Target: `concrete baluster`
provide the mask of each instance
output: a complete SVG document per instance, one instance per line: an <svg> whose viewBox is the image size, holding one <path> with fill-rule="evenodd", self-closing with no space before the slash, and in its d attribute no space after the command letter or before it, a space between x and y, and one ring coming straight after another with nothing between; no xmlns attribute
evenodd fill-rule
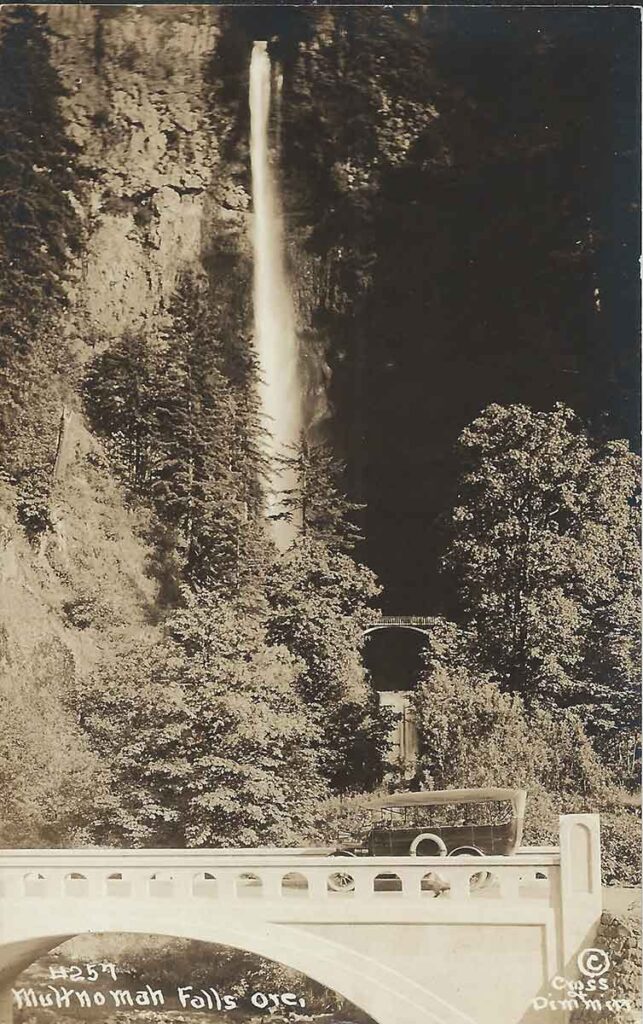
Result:
<svg viewBox="0 0 643 1024"><path fill-rule="evenodd" d="M4 879L5 896L14 897L18 895L23 896L27 896L29 891L29 877L33 872L23 871L20 875L15 877L15 889L13 884L14 880L13 875L10 879L5 872Z"/></svg>
<svg viewBox="0 0 643 1024"><path fill-rule="evenodd" d="M450 885L450 889L444 895L450 899L457 900L469 899L470 895L470 889L469 880L472 869L460 867L450 867L448 871L441 871L438 867L434 873Z"/></svg>
<svg viewBox="0 0 643 1024"><path fill-rule="evenodd" d="M279 869L273 869L257 872L262 884L262 894L265 899L281 899L282 895L282 876L286 873Z"/></svg>
<svg viewBox="0 0 643 1024"><path fill-rule="evenodd" d="M403 897L410 899L416 899L422 895L421 882L426 872L417 870L404 870L400 869L398 872L402 880Z"/></svg>
<svg viewBox="0 0 643 1024"><path fill-rule="evenodd" d="M371 871L366 871L358 869L354 869L349 872L355 880L355 888L354 890L355 896L361 899L369 899L373 894L373 890L375 874Z"/></svg>
<svg viewBox="0 0 643 1024"><path fill-rule="evenodd" d="M499 880L501 898L513 901L519 899L519 888L524 869L518 869L508 866L499 869L493 873Z"/></svg>
<svg viewBox="0 0 643 1024"><path fill-rule="evenodd" d="M129 878L131 885L131 896L136 899L147 899L150 895L150 877L152 872L148 871L133 871L129 874Z"/></svg>
<svg viewBox="0 0 643 1024"><path fill-rule="evenodd" d="M217 890L219 898L235 898L237 894L236 889L236 882L237 870L227 870L222 868L216 870L217 882L218 889Z"/></svg>
<svg viewBox="0 0 643 1024"><path fill-rule="evenodd" d="M306 872L309 884L309 891L311 899L326 899L328 895L327 885L328 877L331 871L325 868L323 869L317 868Z"/></svg>
<svg viewBox="0 0 643 1024"><path fill-rule="evenodd" d="M60 871L46 872L47 884L47 895L59 898L66 898L68 894L68 881L69 869Z"/></svg>
<svg viewBox="0 0 643 1024"><path fill-rule="evenodd" d="M101 899L105 897L107 888L106 883L106 873L102 870L89 870L84 872L87 878L86 893L89 898L97 898Z"/></svg>
<svg viewBox="0 0 643 1024"><path fill-rule="evenodd" d="M193 886L193 877L191 871L176 869L172 871L173 878L172 885L172 895L181 899L190 899L194 895Z"/></svg>

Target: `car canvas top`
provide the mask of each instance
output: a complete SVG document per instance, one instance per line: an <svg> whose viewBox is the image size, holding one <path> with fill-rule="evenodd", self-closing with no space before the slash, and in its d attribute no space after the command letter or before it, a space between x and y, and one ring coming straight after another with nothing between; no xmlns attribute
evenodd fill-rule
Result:
<svg viewBox="0 0 643 1024"><path fill-rule="evenodd" d="M462 803L479 803L501 801L510 801L515 815L519 819L524 818L527 791L523 789L497 788L479 788L477 789L454 789L439 791L411 792L394 794L377 799L370 805L374 808L400 808L404 807L442 805Z"/></svg>

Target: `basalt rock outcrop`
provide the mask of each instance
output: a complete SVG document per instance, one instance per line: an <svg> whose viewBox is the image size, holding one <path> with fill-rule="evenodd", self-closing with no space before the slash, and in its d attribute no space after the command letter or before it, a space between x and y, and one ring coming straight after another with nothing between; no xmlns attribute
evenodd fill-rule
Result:
<svg viewBox="0 0 643 1024"><path fill-rule="evenodd" d="M223 235L240 252L247 252L247 213L250 200L242 176L221 155L221 141L226 132L225 113L214 109L216 84L207 77L221 31L218 11L208 7L166 8L161 6L115 7L56 5L45 9L52 36L52 60L68 93L61 104L69 135L79 148L79 159L86 176L80 203L88 240L72 297L84 327L109 336L152 324L163 315L180 273L187 269L202 269L215 237Z"/></svg>

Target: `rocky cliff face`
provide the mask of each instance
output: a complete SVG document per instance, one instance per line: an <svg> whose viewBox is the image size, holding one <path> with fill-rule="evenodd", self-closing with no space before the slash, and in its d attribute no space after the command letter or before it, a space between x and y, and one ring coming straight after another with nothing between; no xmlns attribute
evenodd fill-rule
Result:
<svg viewBox="0 0 643 1024"><path fill-rule="evenodd" d="M243 329L249 321L249 197L243 151L245 136L229 144L239 102L221 98L216 63L222 28L218 10L206 7L109 7L56 5L36 8L49 29L49 58L66 92L59 101L66 132L78 149L76 194L67 193L85 228L80 255L73 256L66 288L71 306L57 319L54 336L66 335L82 367L97 348L130 332L154 337L163 326L179 277L185 271L207 276L220 319L235 316ZM90 431L82 413L78 371L49 377L49 363L35 364L40 414L27 394L25 415L34 417L33 433L39 435L49 523L39 537L28 539L20 519L20 491L10 474L0 475L0 668L10 692L42 686L49 690L78 684L102 656L155 629L157 587L148 513L134 506L113 472L102 444Z"/></svg>
<svg viewBox="0 0 643 1024"><path fill-rule="evenodd" d="M62 103L69 134L79 148L87 179L81 206L87 232L87 245L73 297L83 329L110 336L148 325L162 316L181 270L199 268L218 219L242 251L246 248L248 194L220 153L220 135L226 127L212 110L212 86L206 74L220 35L219 12L209 7L110 7L55 5L45 9L52 33L52 59L68 92Z"/></svg>

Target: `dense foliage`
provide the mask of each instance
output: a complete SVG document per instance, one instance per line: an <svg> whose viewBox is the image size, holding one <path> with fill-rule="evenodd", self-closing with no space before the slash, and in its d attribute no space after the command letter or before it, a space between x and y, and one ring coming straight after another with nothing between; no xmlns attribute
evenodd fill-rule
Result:
<svg viewBox="0 0 643 1024"><path fill-rule="evenodd" d="M367 605L379 592L372 574L330 545L302 535L290 551L266 564L265 576L231 597L223 580L213 577L211 587L182 586L182 604L164 619L162 643L136 643L121 657L104 661L81 695L82 724L92 748L112 769L113 792L120 808L97 828L100 839L159 845L262 845L305 837L316 801L329 790L371 786L383 778L389 723L367 685L361 660L362 630L373 614Z"/></svg>
<svg viewBox="0 0 643 1024"><path fill-rule="evenodd" d="M104 664L88 690L84 725L96 750L115 768L115 785L121 804L121 818L109 821L107 834L139 842L208 845L274 842L305 833L307 813L328 784L335 788L374 784L383 774L387 726L367 686L359 654L370 601L379 593L373 576L341 550L350 546L355 532L349 518L355 507L340 491L341 468L324 447L306 445L292 460L294 488L283 500L288 517L297 509L297 541L283 557L277 556L262 525L260 431L251 389L255 379L252 361L240 367L240 346L231 353L218 340L205 289L186 279L176 297L171 324L160 343L130 336L117 341L95 359L85 380L85 403L95 426L106 438L116 466L136 497L153 506L178 570L173 611L164 623L165 642L158 648L128 653L126 672L119 663ZM132 732L132 745L121 740Z"/></svg>
<svg viewBox="0 0 643 1024"><path fill-rule="evenodd" d="M457 673L435 665L428 670L412 698L421 740L419 770L425 785L432 788L496 785L521 786L529 790L533 799L539 791L558 797L576 798L589 807L605 798L607 776L584 733L579 719L569 711L554 716L543 710L528 712L519 696L503 693L495 683L461 669Z"/></svg>
<svg viewBox="0 0 643 1024"><path fill-rule="evenodd" d="M257 619L209 594L202 594L166 620L163 644L132 646L121 659L104 661L80 693L81 727L92 750L110 767L113 805L107 818L98 817L94 838L104 841L141 845L260 845L295 842L310 833L313 809L329 784L336 788L370 786L382 776L388 724L359 679L339 680L348 691L310 699L308 672L283 646L268 641ZM346 667L342 659L335 665L332 650L317 670L323 683L323 672ZM349 682L362 684L359 693L349 691Z"/></svg>
<svg viewBox="0 0 643 1024"><path fill-rule="evenodd" d="M625 780L621 771L612 771L597 755L577 715L571 711L528 710L520 696L503 693L498 684L461 666L448 668L436 661L430 661L413 699L420 735L418 781L431 788L509 785L528 790L525 830L526 843L557 843L559 813L601 812L601 824L605 883L640 884L640 813L624 805L619 787Z"/></svg>
<svg viewBox="0 0 643 1024"><path fill-rule="evenodd" d="M167 620L164 644L131 650L124 661L102 665L81 696L83 726L93 747L111 767L119 812L98 826L99 839L137 845L176 846L269 845L286 841L305 830L310 808L324 790L317 766L315 725L293 686L298 666L287 650L268 645L256 621L209 594L203 594Z"/></svg>
<svg viewBox="0 0 643 1024"><path fill-rule="evenodd" d="M242 586L244 569L258 557L256 546L261 504L262 437L258 422L255 363L243 338L234 340L222 333L219 318L210 301L207 283L184 277L170 309L171 323L158 339L127 335L115 341L93 361L84 381L85 406L96 430L106 439L116 464L136 495L149 499L176 552L181 578L193 584L206 583L234 590Z"/></svg>
<svg viewBox="0 0 643 1024"><path fill-rule="evenodd" d="M56 684L56 677L47 671L46 678L25 680L22 672L4 672L0 684L0 845L7 847L52 847L70 845L91 839L86 827L89 807L98 815L107 817L117 804L111 795L109 769L91 748L76 721L69 704L62 699Z"/></svg>
<svg viewBox="0 0 643 1024"><path fill-rule="evenodd" d="M80 222L72 201L78 185L74 149L66 134L57 102L63 91L59 78L49 62L49 43L44 15L30 6L13 6L3 11L0 41L2 49L2 71L0 75L0 178L2 182L0 230L0 301L3 311L0 358L3 368L18 355L23 356L28 352L47 316L66 303L64 283L68 255L80 242Z"/></svg>
<svg viewBox="0 0 643 1024"><path fill-rule="evenodd" d="M461 472L456 503L450 519L450 543L444 565L454 580L463 615L475 634L476 657L487 670L494 672L504 687L549 708L576 707L591 733L611 736L636 733L639 720L640 637L638 623L639 538L639 461L622 441L596 443L570 410L558 404L551 413L538 413L524 406L490 407L460 436L457 453Z"/></svg>
<svg viewBox="0 0 643 1024"><path fill-rule="evenodd" d="M303 669L296 684L322 731L322 763L324 773L334 788L344 789L362 786L381 779L385 766L383 756L386 752L387 718L376 702L367 682L361 656L364 629L372 620L373 612L369 605L379 591L373 574L346 555L335 552L321 542L303 536L282 560L274 564L267 577L267 591L269 603L268 634L272 642L284 645L302 661Z"/></svg>

